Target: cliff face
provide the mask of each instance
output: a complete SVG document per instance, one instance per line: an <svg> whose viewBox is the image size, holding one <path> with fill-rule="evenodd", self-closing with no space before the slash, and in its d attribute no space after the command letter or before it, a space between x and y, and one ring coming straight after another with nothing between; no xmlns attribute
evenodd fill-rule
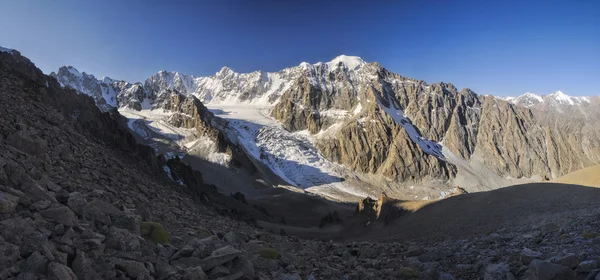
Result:
<svg viewBox="0 0 600 280"><path fill-rule="evenodd" d="M402 181L429 177L441 179L451 178L457 173L452 163L429 152L412 139L404 126L398 124L386 109L397 109L416 130L420 138L442 143L451 152L463 160L483 165L502 177L525 178L536 176L552 178L598 162L600 154L598 150L599 129L593 126L594 121L599 119L596 108L600 108L594 101L589 104L567 104L551 105L547 102L528 108L510 103L492 96L480 96L468 89L458 90L451 84L442 83L430 84L393 74L373 63L364 65L353 72L340 68L331 71L326 77L328 83L316 83L315 73L308 71L296 80L295 84L286 91L272 110L272 116L280 121L285 128L292 131L307 130L318 139L316 145L327 158L361 172L381 174Z"/></svg>

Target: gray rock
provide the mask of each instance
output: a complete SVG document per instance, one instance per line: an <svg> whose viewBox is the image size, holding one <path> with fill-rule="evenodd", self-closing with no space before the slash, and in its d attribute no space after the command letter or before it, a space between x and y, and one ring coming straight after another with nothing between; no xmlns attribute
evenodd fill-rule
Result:
<svg viewBox="0 0 600 280"><path fill-rule="evenodd" d="M455 280L454 276L451 275L451 274L444 272L440 272L439 274L439 278L437 279L442 280Z"/></svg>
<svg viewBox="0 0 600 280"><path fill-rule="evenodd" d="M156 274L156 270L154 264L152 262L146 261L148 262L145 262L146 269L148 270L151 275L155 275Z"/></svg>
<svg viewBox="0 0 600 280"><path fill-rule="evenodd" d="M205 271L207 271L215 267L231 261L237 257L241 255L241 251L234 248L229 245L218 249L212 252L210 256L206 258L201 260L200 265Z"/></svg>
<svg viewBox="0 0 600 280"><path fill-rule="evenodd" d="M140 240L137 235L135 235L128 231L129 230L113 227L112 226L107 236L106 243L106 247L118 250L125 251L135 251L139 250L141 245Z"/></svg>
<svg viewBox="0 0 600 280"><path fill-rule="evenodd" d="M418 257L421 262L432 262L441 260L447 257L452 255L452 252L443 250L437 250L435 251L431 251L424 254Z"/></svg>
<svg viewBox="0 0 600 280"><path fill-rule="evenodd" d="M376 258L379 254L379 252L376 248L369 245L362 245L359 252L359 257L360 259L371 258Z"/></svg>
<svg viewBox="0 0 600 280"><path fill-rule="evenodd" d="M230 274L230 270L223 266L217 266L208 271L207 275L208 275L210 279L213 279L226 276Z"/></svg>
<svg viewBox="0 0 600 280"><path fill-rule="evenodd" d="M68 267L62 264L54 262L53 262L48 265L48 275L51 279L64 280L76 280L78 279L74 272Z"/></svg>
<svg viewBox="0 0 600 280"><path fill-rule="evenodd" d="M6 268L11 266L17 262L21 257L20 254L19 247L13 244L7 242L3 242L1 243L0 244L0 268Z"/></svg>
<svg viewBox="0 0 600 280"><path fill-rule="evenodd" d="M92 262L83 251L77 249L76 256L71 266L78 279L101 279L101 276L94 270L92 266Z"/></svg>
<svg viewBox="0 0 600 280"><path fill-rule="evenodd" d="M568 267L561 265L540 260L535 259L530 263L529 268L529 275L530 279L548 280L557 279L569 279L573 277L571 270Z"/></svg>
<svg viewBox="0 0 600 280"><path fill-rule="evenodd" d="M544 258L541 256L543 256L541 252L534 251L528 248L524 248L522 249L520 257L521 261L524 265L528 265L533 259L540 259Z"/></svg>
<svg viewBox="0 0 600 280"><path fill-rule="evenodd" d="M86 204L83 209L83 215L84 219L92 221L99 222L103 224L108 225L112 224L111 215L119 215L121 211L113 205L104 201L96 199Z"/></svg>
<svg viewBox="0 0 600 280"><path fill-rule="evenodd" d="M201 267L197 266L198 267L193 267L186 269L182 276L182 280L206 280L210 278L206 275Z"/></svg>
<svg viewBox="0 0 600 280"><path fill-rule="evenodd" d="M158 279L166 279L178 273L176 269L167 263L162 261L158 261L160 262L157 262L155 267L156 269L156 274ZM208 279L207 276L206 279Z"/></svg>
<svg viewBox="0 0 600 280"><path fill-rule="evenodd" d="M241 272L246 276L250 278L254 279L256 275L254 267L252 262L247 257L241 256L240 255L238 266L235 268L234 273L237 272Z"/></svg>
<svg viewBox="0 0 600 280"><path fill-rule="evenodd" d="M23 241L20 245L20 251L23 256L28 255L40 249L40 247L48 242L47 236L38 231L33 231L31 232L26 232L20 233Z"/></svg>
<svg viewBox="0 0 600 280"><path fill-rule="evenodd" d="M413 268L420 269L423 267L423 263L420 261L418 257L410 257L406 259L401 263L404 265L404 266Z"/></svg>
<svg viewBox="0 0 600 280"><path fill-rule="evenodd" d="M48 242L44 244L43 244L40 249L42 254L48 259L51 261L55 261L55 258L52 252L55 249L52 243Z"/></svg>
<svg viewBox="0 0 600 280"><path fill-rule="evenodd" d="M281 259L280 257L279 261L284 267L290 265L296 265L298 260L297 257L287 252L281 254Z"/></svg>
<svg viewBox="0 0 600 280"><path fill-rule="evenodd" d="M38 280L39 278L36 274L27 272L22 272L16 276L15 280Z"/></svg>
<svg viewBox="0 0 600 280"><path fill-rule="evenodd" d="M123 271L129 276L135 278L137 278L143 275L148 275L150 274L146 267L143 263L131 260L120 260L116 262L116 268L117 268Z"/></svg>
<svg viewBox="0 0 600 280"><path fill-rule="evenodd" d="M579 272L590 272L593 270L597 269L599 265L597 260L586 260L588 261L584 261L579 264L577 270Z"/></svg>
<svg viewBox="0 0 600 280"><path fill-rule="evenodd" d="M223 238L225 242L226 242L233 245L238 245L238 246L243 243L243 240L234 232L229 232L225 234Z"/></svg>
<svg viewBox="0 0 600 280"><path fill-rule="evenodd" d="M199 266L201 263L201 259L194 257L182 257L171 261L171 265L175 266L184 267L182 268L194 267Z"/></svg>
<svg viewBox="0 0 600 280"><path fill-rule="evenodd" d="M29 209L33 211L38 211L46 209L50 207L51 205L51 201L45 200L41 200L39 201L38 201L29 205Z"/></svg>
<svg viewBox="0 0 600 280"><path fill-rule="evenodd" d="M238 272L227 276L218 278L215 280L236 280L241 278L244 277L244 274L240 272Z"/></svg>
<svg viewBox="0 0 600 280"><path fill-rule="evenodd" d="M67 207L63 206L59 206L59 207L47 209L39 212L44 218L48 219L66 226L73 226L76 221L76 217L72 210Z"/></svg>
<svg viewBox="0 0 600 280"><path fill-rule="evenodd" d="M28 257L25 261L21 263L20 267L20 271L26 273L42 274L46 274L46 272L48 261L40 252L36 251Z"/></svg>
<svg viewBox="0 0 600 280"><path fill-rule="evenodd" d="M86 204L87 206L87 201L83 195L78 192L74 192L69 194L69 197L67 201L67 205L77 214L80 216L83 216L84 211Z"/></svg>
<svg viewBox="0 0 600 280"><path fill-rule="evenodd" d="M580 262L578 256L574 254L567 254L560 256L556 256L550 259L550 262L568 267L569 268L574 269L578 266Z"/></svg>
<svg viewBox="0 0 600 280"><path fill-rule="evenodd" d="M302 280L302 278L299 274L295 273L293 274L282 274L273 279L277 280Z"/></svg>
<svg viewBox="0 0 600 280"><path fill-rule="evenodd" d="M211 253L210 248L204 244L201 244L197 246L192 253L192 256L200 258L204 258L208 257Z"/></svg>
<svg viewBox="0 0 600 280"><path fill-rule="evenodd" d="M62 189L63 188L50 180L47 176L48 175L43 175L41 179L38 183L42 186L51 191L57 193L61 191Z"/></svg>
<svg viewBox="0 0 600 280"><path fill-rule="evenodd" d="M3 192L0 191L0 213L9 213L14 212L19 201L19 197Z"/></svg>
<svg viewBox="0 0 600 280"><path fill-rule="evenodd" d="M137 215L122 213L120 214L111 216L113 221L113 226L114 226L125 229L136 235L140 235L140 227L141 217Z"/></svg>
<svg viewBox="0 0 600 280"><path fill-rule="evenodd" d="M171 259L172 256L177 252L177 248L169 244L157 244L155 249L160 257L164 259Z"/></svg>
<svg viewBox="0 0 600 280"><path fill-rule="evenodd" d="M484 275L484 280L515 280L515 278L511 272L508 265L504 263L499 263L495 264L491 264L486 267Z"/></svg>
<svg viewBox="0 0 600 280"><path fill-rule="evenodd" d="M172 255L171 259L174 260L185 257L189 257L192 256L193 253L196 248L197 244L191 244L187 243L189 244L184 245L181 249L174 254ZM198 257L196 256L195 256L193 257Z"/></svg>

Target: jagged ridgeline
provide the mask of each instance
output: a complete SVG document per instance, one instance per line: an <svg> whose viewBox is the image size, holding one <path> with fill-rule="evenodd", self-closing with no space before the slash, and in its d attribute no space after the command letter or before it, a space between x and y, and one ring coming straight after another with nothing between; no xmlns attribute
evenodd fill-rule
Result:
<svg viewBox="0 0 600 280"><path fill-rule="evenodd" d="M468 89L459 90L450 83L429 83L392 73L377 63L368 63L357 57L340 56L329 62L312 64L304 63L272 73L259 71L242 74L225 67L210 77L196 77L175 72L160 71L141 83L130 83L107 78L99 79L70 67L63 67L56 73L51 73L61 83L93 97L100 108L116 108L141 111L154 109L179 110L165 103L173 93L196 98L209 108L240 106L265 108L268 112L261 111L260 117L270 116L276 120L279 127L294 133L287 136L308 135L310 144L325 160L343 165L351 173L372 174L400 183L436 182L452 186L459 185L473 191L495 188L521 182L555 178L572 171L600 162L600 134L594 124L598 121L600 104L597 98L577 98L557 93L541 97L527 93L519 98L507 99L479 95ZM281 163L274 163L264 154L256 135L261 128L256 128L251 137L240 142L251 158L262 162L292 185L304 188L306 184L294 178ZM271 151L284 160L293 161L301 157L280 151ZM182 113L173 118L173 125L183 125ZM334 171L321 169L324 164L317 166L301 162L329 174ZM345 178L351 175L338 173L336 177ZM255 147L260 150L256 155L250 151ZM223 130L223 126L213 125L217 129ZM199 122L210 123L200 117ZM254 116L245 120L253 122Z"/></svg>

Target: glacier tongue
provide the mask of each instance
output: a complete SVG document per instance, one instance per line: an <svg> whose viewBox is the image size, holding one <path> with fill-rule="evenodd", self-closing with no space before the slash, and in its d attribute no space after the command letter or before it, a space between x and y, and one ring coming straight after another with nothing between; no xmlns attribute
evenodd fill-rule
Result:
<svg viewBox="0 0 600 280"><path fill-rule="evenodd" d="M363 197L370 195L349 184L344 179L352 173L342 166L325 159L312 144L306 135L300 132L291 132L287 131L273 119L267 116L269 107L238 104L239 105L211 105L207 106L215 115L228 120L228 126L241 146L256 160L268 167L272 172L293 186L306 191L328 196L338 199L343 199L348 196Z"/></svg>

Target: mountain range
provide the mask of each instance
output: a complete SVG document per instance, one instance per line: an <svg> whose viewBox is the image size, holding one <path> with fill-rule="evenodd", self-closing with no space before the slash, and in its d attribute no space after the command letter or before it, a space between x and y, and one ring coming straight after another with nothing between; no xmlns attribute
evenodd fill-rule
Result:
<svg viewBox="0 0 600 280"><path fill-rule="evenodd" d="M174 95L197 100L213 112L197 114L229 120L224 122L204 121L211 132L211 137L205 137L206 129L198 129L191 138L189 131L175 131L180 136L176 142L180 148L198 145L198 139L211 149L199 153L206 159L232 160L230 155L217 156L225 151L222 140L225 135L231 146L237 146L249 158L265 166L290 185L320 193L333 193L332 189L357 195L374 194L383 190L402 196L428 197L431 193L420 193L410 186L434 189L438 194L460 185L470 191L493 189L521 182L547 180L600 162L600 136L596 124L600 117L600 99L596 97L571 97L559 91L543 96L527 93L515 98L503 98L479 95L468 89L459 90L450 83L428 83L391 72L375 62L369 63L358 57L341 55L329 62L311 64L304 62L299 65L271 73L261 71L237 73L226 67L209 77L196 77L176 72L159 71L140 84L106 78L98 79L70 66L61 68L52 74L59 82L93 98L102 110L117 108L134 124L138 119L153 120L155 131L175 130L158 126L175 111L180 116L189 116L191 111L183 112L165 103ZM307 167L306 178L294 178ZM385 187L371 188L384 182Z"/></svg>

